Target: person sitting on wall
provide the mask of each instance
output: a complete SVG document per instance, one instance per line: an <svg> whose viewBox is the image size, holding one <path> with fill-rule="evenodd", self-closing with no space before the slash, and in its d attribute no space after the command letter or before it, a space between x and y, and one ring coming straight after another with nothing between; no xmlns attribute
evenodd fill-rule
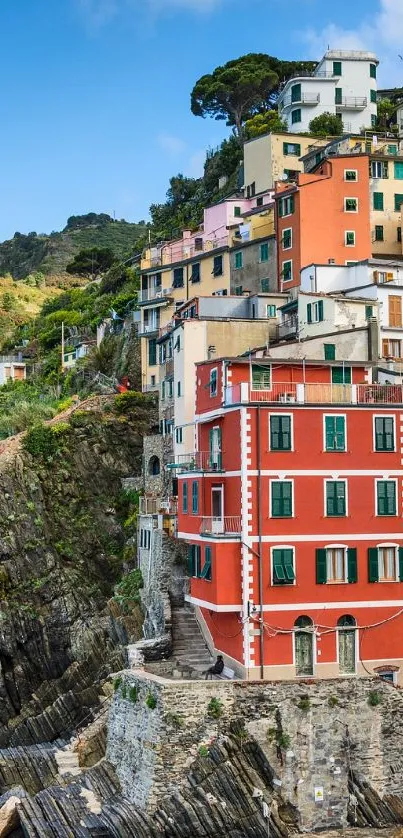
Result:
<svg viewBox="0 0 403 838"><path fill-rule="evenodd" d="M205 678L206 680L210 678L212 679L214 675L221 675L224 669L224 663L222 655L218 655L214 664L214 665L209 668L206 672Z"/></svg>

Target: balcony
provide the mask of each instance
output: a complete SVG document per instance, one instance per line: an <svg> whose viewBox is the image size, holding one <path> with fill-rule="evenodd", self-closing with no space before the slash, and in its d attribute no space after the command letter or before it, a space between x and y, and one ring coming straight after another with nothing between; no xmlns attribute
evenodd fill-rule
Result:
<svg viewBox="0 0 403 838"><path fill-rule="evenodd" d="M225 406L246 403L276 403L315 404L351 404L362 405L366 404L397 405L403 404L403 385L360 384L354 385L349 384L313 383L274 383L271 388L250 387L249 383L243 383L226 388L225 399Z"/></svg>
<svg viewBox="0 0 403 838"><path fill-rule="evenodd" d="M222 517L201 517L200 534L203 536L233 536L239 538L241 533L241 520L240 516L226 516Z"/></svg>
<svg viewBox="0 0 403 838"><path fill-rule="evenodd" d="M317 105L320 101L320 94L315 94L301 93L300 97L292 98L292 96L288 96L283 100L282 105L282 109L302 104L308 106L313 106Z"/></svg>
<svg viewBox="0 0 403 838"><path fill-rule="evenodd" d="M139 336L144 336L149 335L154 333L158 333L159 329L159 322L154 320L147 323L139 326L138 333Z"/></svg>
<svg viewBox="0 0 403 838"><path fill-rule="evenodd" d="M343 97L340 102L336 102L336 113L340 110L364 110L367 106L367 97Z"/></svg>
<svg viewBox="0 0 403 838"><path fill-rule="evenodd" d="M168 298L172 295L172 288L162 289L160 286L155 288L141 289L138 292L138 302L141 303Z"/></svg>
<svg viewBox="0 0 403 838"><path fill-rule="evenodd" d="M157 497L151 497L143 496L139 498L139 514L142 515L151 515L150 516L159 514L172 515L176 515L178 511L178 505L176 500Z"/></svg>
<svg viewBox="0 0 403 838"><path fill-rule="evenodd" d="M277 327L277 340L281 340L294 338L297 334L298 330L298 317L293 317L285 319Z"/></svg>
<svg viewBox="0 0 403 838"><path fill-rule="evenodd" d="M171 469L175 469L180 473L193 471L198 472L219 472L223 470L222 463L222 452L195 452L190 454L181 454L176 456L174 462L169 463L166 467Z"/></svg>
<svg viewBox="0 0 403 838"><path fill-rule="evenodd" d="M332 71L304 71L302 70L291 75L287 81L284 86L293 80L303 78L316 78L320 79L327 78L331 79L336 77Z"/></svg>

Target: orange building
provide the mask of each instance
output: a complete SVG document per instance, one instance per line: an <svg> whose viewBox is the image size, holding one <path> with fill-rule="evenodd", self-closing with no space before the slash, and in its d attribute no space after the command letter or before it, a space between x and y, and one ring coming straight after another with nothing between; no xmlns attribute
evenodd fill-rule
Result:
<svg viewBox="0 0 403 838"><path fill-rule="evenodd" d="M296 184L277 183L275 195L276 207L276 226L279 290L285 291L300 284L300 270L310 264L331 264L344 265L370 258L372 250L370 224L369 159L367 155L350 155L339 156L319 162L314 172L298 175Z"/></svg>
<svg viewBox="0 0 403 838"><path fill-rule="evenodd" d="M403 685L403 570L402 493L403 386L371 384L371 369L364 364L311 361L305 362L239 358L214 360L197 365L196 414L198 453L182 456L176 465L179 485L178 537L189 544L190 602L199 609L200 622L211 645L240 676L250 678L364 676L370 671Z"/></svg>

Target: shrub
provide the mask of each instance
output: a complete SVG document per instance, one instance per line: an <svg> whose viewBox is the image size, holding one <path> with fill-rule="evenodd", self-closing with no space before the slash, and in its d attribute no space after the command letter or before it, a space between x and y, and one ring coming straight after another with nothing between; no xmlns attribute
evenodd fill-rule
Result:
<svg viewBox="0 0 403 838"><path fill-rule="evenodd" d="M119 676L115 678L113 682L113 688L115 692L117 691L122 683L122 678Z"/></svg>
<svg viewBox="0 0 403 838"><path fill-rule="evenodd" d="M146 700L146 704L148 708L152 710L156 708L157 704L157 701L155 696L150 692L147 695Z"/></svg>
<svg viewBox="0 0 403 838"><path fill-rule="evenodd" d="M134 410L139 406L145 407L143 406L149 402L150 402L150 397L139 392L135 391L128 391L128 392L117 395L114 401L114 406L117 413L121 414L125 414Z"/></svg>
<svg viewBox="0 0 403 838"><path fill-rule="evenodd" d="M125 684L123 684L121 690L121 695L122 699L126 699L127 697L127 688Z"/></svg>
<svg viewBox="0 0 403 838"><path fill-rule="evenodd" d="M50 427L51 428L51 432L56 436L60 436L64 434L70 430L70 426L68 422L62 421L61 421Z"/></svg>
<svg viewBox="0 0 403 838"><path fill-rule="evenodd" d="M334 707L338 705L339 702L338 701L337 697L332 695L333 696L329 696L328 700L328 704L330 707Z"/></svg>
<svg viewBox="0 0 403 838"><path fill-rule="evenodd" d="M382 696L379 692L374 690L369 693L368 698L368 704L373 707L377 706L382 703Z"/></svg>
<svg viewBox="0 0 403 838"><path fill-rule="evenodd" d="M43 424L38 424L26 432L25 436L22 443L25 450L33 457L47 459L53 457L57 450L57 439L51 428Z"/></svg>
<svg viewBox="0 0 403 838"><path fill-rule="evenodd" d="M208 716L215 719L219 719L223 713L223 706L221 701L218 698L214 697L210 700L207 710Z"/></svg>
<svg viewBox="0 0 403 838"><path fill-rule="evenodd" d="M205 758L209 756L209 752L208 748L205 745L201 745L198 750L198 753L200 757Z"/></svg>
<svg viewBox="0 0 403 838"><path fill-rule="evenodd" d="M307 712L310 708L311 707L311 703L309 697L310 696L302 696L298 704L299 709L303 711L303 712Z"/></svg>
<svg viewBox="0 0 403 838"><path fill-rule="evenodd" d="M184 718L181 716L175 713L167 713L165 716L165 720L166 724L168 724L179 729L180 727L181 729L184 725Z"/></svg>
<svg viewBox="0 0 403 838"><path fill-rule="evenodd" d="M116 585L113 599L121 606L124 611L131 607L140 603L140 596L139 591L143 588L144 584L141 571L140 569L134 569L124 576L122 580Z"/></svg>
<svg viewBox="0 0 403 838"><path fill-rule="evenodd" d="M132 703L136 703L138 699L138 688L134 686L129 689L129 699Z"/></svg>

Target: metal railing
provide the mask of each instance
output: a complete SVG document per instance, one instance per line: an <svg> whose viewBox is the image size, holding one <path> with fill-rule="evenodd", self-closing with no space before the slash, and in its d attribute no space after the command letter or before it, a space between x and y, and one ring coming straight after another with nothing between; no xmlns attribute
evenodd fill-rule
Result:
<svg viewBox="0 0 403 838"><path fill-rule="evenodd" d="M175 469L181 472L195 471L218 472L222 470L222 452L215 452L213 453L209 452L196 452L188 454L184 454L176 455L174 461L168 464L167 468Z"/></svg>
<svg viewBox="0 0 403 838"><path fill-rule="evenodd" d="M367 105L367 97L343 97L340 102L336 102L336 111L338 107L339 108L352 109L352 110L365 108Z"/></svg>
<svg viewBox="0 0 403 838"><path fill-rule="evenodd" d="M163 299L172 295L172 288L167 288L155 287L157 288L140 289L138 292L138 302L145 302L158 299Z"/></svg>
<svg viewBox="0 0 403 838"><path fill-rule="evenodd" d="M138 332L139 335L145 335L150 334L154 332L158 332L159 330L159 321L152 321L145 324L139 325Z"/></svg>
<svg viewBox="0 0 403 838"><path fill-rule="evenodd" d="M292 106L300 104L311 105L317 105L320 101L320 94L313 94L301 93L300 96L292 98L292 96L285 97L282 103L283 108Z"/></svg>
<svg viewBox="0 0 403 838"><path fill-rule="evenodd" d="M152 497L143 496L139 498L139 514L146 515L166 514L167 515L176 515L178 511L178 506L177 501L169 498Z"/></svg>
<svg viewBox="0 0 403 838"><path fill-rule="evenodd" d="M234 535L239 536L241 532L241 520L240 516L220 516L216 517L201 517L200 534L203 535Z"/></svg>
<svg viewBox="0 0 403 838"><path fill-rule="evenodd" d="M253 402L274 403L319 404L403 404L403 385L397 384L356 384L308 383L275 383L265 389L252 387L247 382L226 388L225 397L225 405Z"/></svg>

